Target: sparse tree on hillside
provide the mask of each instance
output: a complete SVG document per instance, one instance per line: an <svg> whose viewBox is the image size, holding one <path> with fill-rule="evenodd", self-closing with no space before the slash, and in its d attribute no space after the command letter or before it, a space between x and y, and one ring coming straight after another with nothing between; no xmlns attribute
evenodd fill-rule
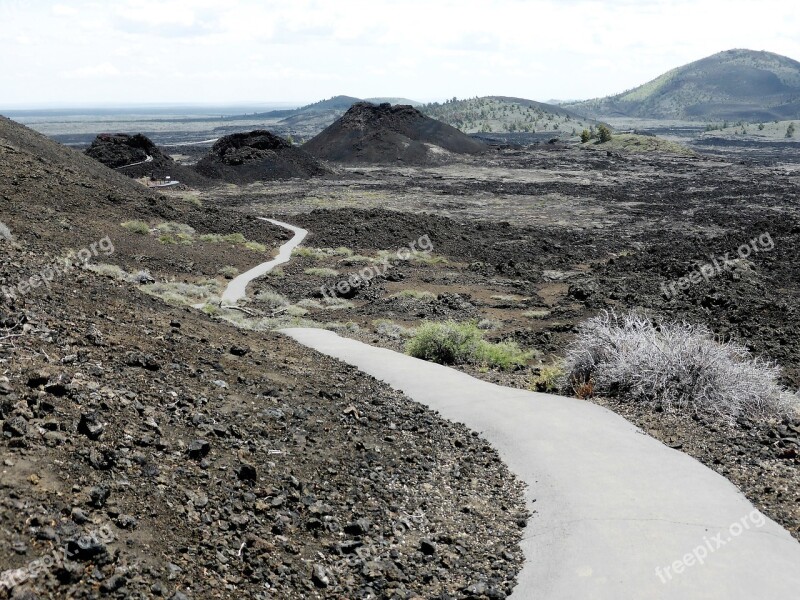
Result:
<svg viewBox="0 0 800 600"><path fill-rule="evenodd" d="M598 132L598 136L600 143L604 143L610 141L612 138L612 134L610 129L606 125L602 124L599 125L597 130Z"/></svg>
<svg viewBox="0 0 800 600"><path fill-rule="evenodd" d="M588 129L584 129L581 134L581 142L583 143L587 143L591 138L591 134L589 130Z"/></svg>
<svg viewBox="0 0 800 600"><path fill-rule="evenodd" d="M785 136L787 138L791 138L794 136L795 130L795 125L792 121L787 128Z"/></svg>

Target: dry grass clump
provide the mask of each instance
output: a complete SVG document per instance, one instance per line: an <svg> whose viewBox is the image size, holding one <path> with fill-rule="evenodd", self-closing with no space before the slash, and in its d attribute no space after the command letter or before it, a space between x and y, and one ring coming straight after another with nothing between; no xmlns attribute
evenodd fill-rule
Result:
<svg viewBox="0 0 800 600"><path fill-rule="evenodd" d="M339 275L339 272L334 269L322 267L318 267L314 268L308 268L304 270L305 274L317 277L331 277Z"/></svg>
<svg viewBox="0 0 800 600"><path fill-rule="evenodd" d="M585 395L589 393L620 397L670 410L687 411L710 414L729 419L742 415L753 417L781 416L798 410L798 397L779 386L780 368L773 363L751 355L746 348L738 344L718 340L706 326L683 323L656 323L633 312L619 316L612 312L606 312L581 324L577 337L567 349L562 388Z"/></svg>
<svg viewBox="0 0 800 600"><path fill-rule="evenodd" d="M137 220L122 222L121 226L131 232L142 235L146 235L150 233L150 226L145 222Z"/></svg>

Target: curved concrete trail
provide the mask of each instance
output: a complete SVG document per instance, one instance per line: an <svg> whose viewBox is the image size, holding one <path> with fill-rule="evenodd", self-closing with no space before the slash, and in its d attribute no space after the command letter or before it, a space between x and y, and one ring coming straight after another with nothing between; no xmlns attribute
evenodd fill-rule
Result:
<svg viewBox="0 0 800 600"><path fill-rule="evenodd" d="M498 386L471 377L459 371L349 339L322 329L293 328L281 331L300 343L350 364L440 412L442 416L483 433L514 473L529 485L528 507L536 511L526 528L522 545L526 559L512 598L522 600L632 600L646 599L693 600L771 600L800 598L800 544L777 524L763 516L729 481L683 453L668 448L611 411L588 402ZM223 294L223 301L234 303L245 295L247 283L289 260L293 249L303 241L308 231L271 219L262 219L294 231L294 238L282 246L277 257L235 278Z"/></svg>
<svg viewBox="0 0 800 600"><path fill-rule="evenodd" d="M153 161L153 157L150 155L146 155L146 159L145 160L117 167L114 168L117 169L121 169L125 168L139 165L151 162Z"/></svg>
<svg viewBox="0 0 800 600"><path fill-rule="evenodd" d="M442 416L480 431L517 475L529 485L529 508L536 510L524 533L525 562L512 598L554 600L636 600L643 599L705 600L771 600L800 598L800 545L781 527L762 516L730 482L683 453L664 446L613 412L580 400L501 387L475 379L459 371L345 338L326 330L296 328L282 331L302 344L350 364L440 412Z"/></svg>
<svg viewBox="0 0 800 600"><path fill-rule="evenodd" d="M221 298L221 304L235 305L237 301L245 296L247 286L252 280L268 273L277 266L288 262L294 249L303 241L308 233L307 230L284 223L276 220L260 217L260 219L290 230L295 234L292 239L282 245L276 257L257 266L235 277L227 286Z"/></svg>

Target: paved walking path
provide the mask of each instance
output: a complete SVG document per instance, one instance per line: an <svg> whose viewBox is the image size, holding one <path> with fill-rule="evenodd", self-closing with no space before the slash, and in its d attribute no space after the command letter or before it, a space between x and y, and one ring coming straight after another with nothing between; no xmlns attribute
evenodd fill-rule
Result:
<svg viewBox="0 0 800 600"><path fill-rule="evenodd" d="M406 393L410 397L479 432L498 450L506 463L529 487L528 506L536 511L525 530L523 548L527 560L512 598L523 600L617 600L664 599L687 600L771 600L800 598L800 544L778 525L762 516L730 482L685 454L666 447L611 411L585 401L502 387L475 379L459 371L352 340L326 330L297 328L282 332L311 348L344 361Z"/></svg>

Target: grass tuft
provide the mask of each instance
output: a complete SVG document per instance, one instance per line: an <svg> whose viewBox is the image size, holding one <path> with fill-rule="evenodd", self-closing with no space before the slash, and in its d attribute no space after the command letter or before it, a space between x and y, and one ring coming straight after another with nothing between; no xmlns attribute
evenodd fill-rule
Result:
<svg viewBox="0 0 800 600"><path fill-rule="evenodd" d="M130 232L142 235L147 235L150 233L150 229L149 225L145 222L136 220L122 222L121 226Z"/></svg>

